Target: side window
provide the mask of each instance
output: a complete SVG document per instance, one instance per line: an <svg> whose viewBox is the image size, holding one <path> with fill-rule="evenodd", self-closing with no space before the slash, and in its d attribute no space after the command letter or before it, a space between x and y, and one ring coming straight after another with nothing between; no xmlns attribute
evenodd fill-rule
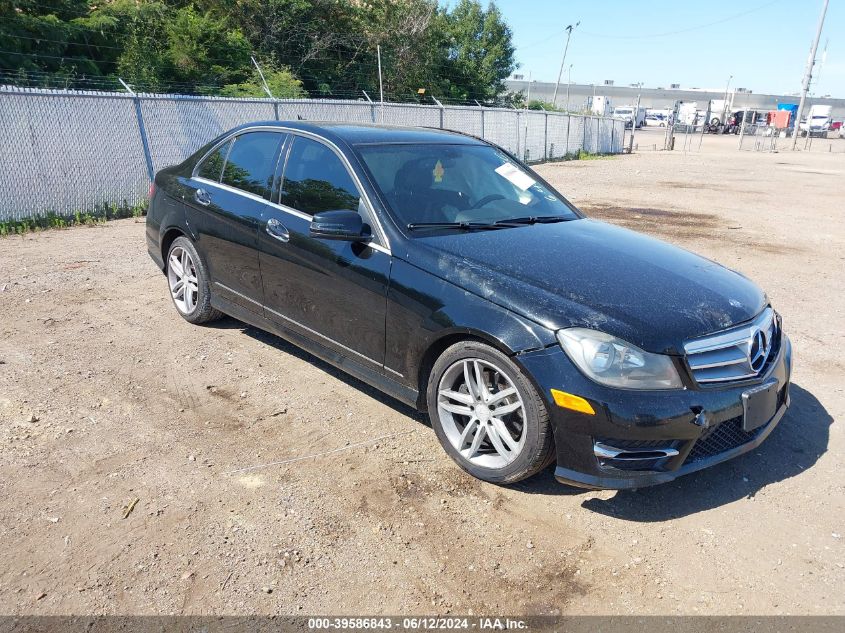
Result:
<svg viewBox="0 0 845 633"><path fill-rule="evenodd" d="M352 210L358 212L360 197L358 190L345 166L338 156L329 148L321 143L302 137L296 137L287 162L280 203L310 215L321 211L336 210Z"/></svg>
<svg viewBox="0 0 845 633"><path fill-rule="evenodd" d="M205 159L199 167L197 171L198 176L217 182L220 180L221 174L228 150L232 141L227 141Z"/></svg>
<svg viewBox="0 0 845 633"><path fill-rule="evenodd" d="M248 132L237 136L234 140L223 170L222 181L226 185L270 199L277 150L284 135L273 132Z"/></svg>

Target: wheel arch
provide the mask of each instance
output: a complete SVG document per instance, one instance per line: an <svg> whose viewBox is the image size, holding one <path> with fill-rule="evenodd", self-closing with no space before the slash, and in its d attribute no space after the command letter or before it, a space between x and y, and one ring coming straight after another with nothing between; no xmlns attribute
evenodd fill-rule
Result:
<svg viewBox="0 0 845 633"><path fill-rule="evenodd" d="M421 358L417 375L417 408L421 411L427 411L427 392L428 382L434 365L443 352L456 343L473 341L487 344L510 357L514 356L516 352L508 347L503 341L483 331L469 328L457 330L441 332L439 336L430 342Z"/></svg>
<svg viewBox="0 0 845 633"><path fill-rule="evenodd" d="M161 256L166 268L167 256L173 242L179 237L186 237L193 242L194 240L188 232L182 228L177 226L170 226L162 232L160 240Z"/></svg>

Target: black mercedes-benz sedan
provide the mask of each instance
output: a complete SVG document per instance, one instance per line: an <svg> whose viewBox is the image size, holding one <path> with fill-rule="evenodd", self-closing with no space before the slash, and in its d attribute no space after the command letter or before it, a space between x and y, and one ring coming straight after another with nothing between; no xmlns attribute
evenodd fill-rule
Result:
<svg viewBox="0 0 845 633"><path fill-rule="evenodd" d="M225 314L281 336L403 402L428 412L434 431L448 454L471 475L499 484L520 481L554 462L559 481L589 488L639 487L668 481L751 450L769 435L788 408L792 347L764 293L746 277L706 259L657 240L586 217L536 173L505 150L474 137L440 130L332 123L268 122L243 125L215 139L181 164L158 172L153 186L146 233L149 253L165 273L176 311L191 323L207 322Z"/></svg>

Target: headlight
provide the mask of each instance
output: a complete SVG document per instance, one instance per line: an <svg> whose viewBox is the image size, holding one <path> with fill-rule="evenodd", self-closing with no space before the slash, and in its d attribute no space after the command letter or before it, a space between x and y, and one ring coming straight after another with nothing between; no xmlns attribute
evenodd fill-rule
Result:
<svg viewBox="0 0 845 633"><path fill-rule="evenodd" d="M683 387L681 380L669 356L645 352L633 345L603 332L582 328L570 328L557 331L558 341L571 360L591 379L601 384L613 387L648 390L657 389L678 389Z"/></svg>

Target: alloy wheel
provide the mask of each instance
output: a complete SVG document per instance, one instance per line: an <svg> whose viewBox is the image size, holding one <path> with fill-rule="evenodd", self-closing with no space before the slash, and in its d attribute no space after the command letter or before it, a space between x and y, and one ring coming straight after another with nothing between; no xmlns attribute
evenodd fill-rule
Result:
<svg viewBox="0 0 845 633"><path fill-rule="evenodd" d="M190 253L184 248L178 246L172 249L168 262L168 281L173 300L178 310L183 314L190 314L195 309L198 299L198 283L196 266Z"/></svg>
<svg viewBox="0 0 845 633"><path fill-rule="evenodd" d="M438 385L437 400L438 415L442 428L453 447L467 460L476 465L489 468L501 468L513 462L519 455L524 447L526 434L526 413L523 401L514 383L501 369L491 362L476 358L468 358L456 362L445 371Z"/></svg>

